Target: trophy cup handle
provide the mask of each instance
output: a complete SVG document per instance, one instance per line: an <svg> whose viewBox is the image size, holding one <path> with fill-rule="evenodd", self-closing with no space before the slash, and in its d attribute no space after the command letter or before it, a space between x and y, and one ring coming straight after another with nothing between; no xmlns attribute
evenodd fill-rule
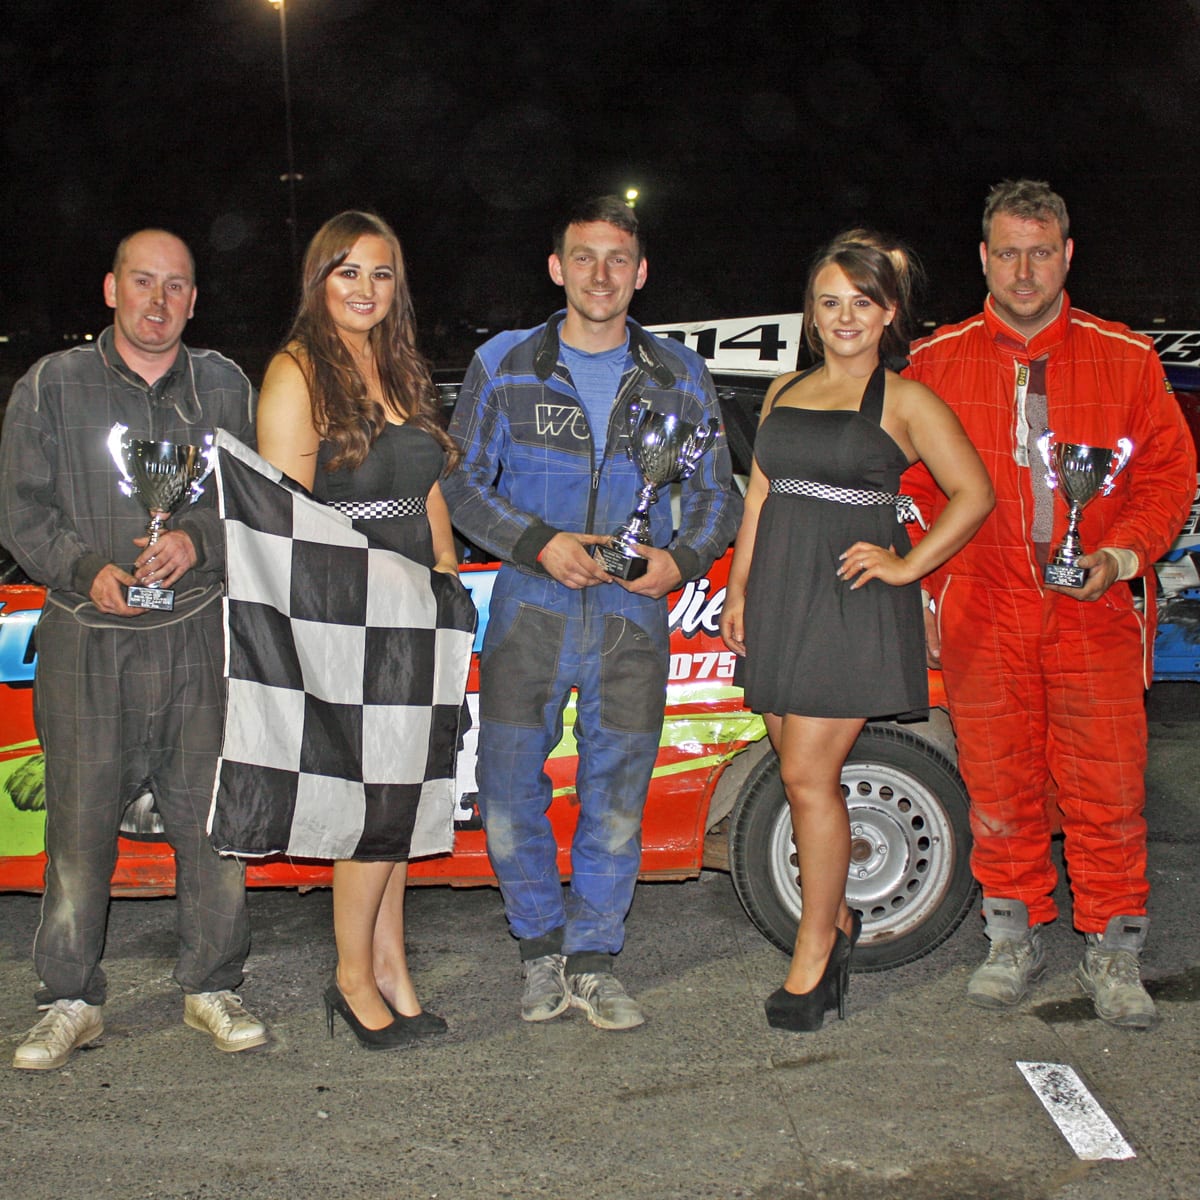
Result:
<svg viewBox="0 0 1200 1200"><path fill-rule="evenodd" d="M1052 448L1054 435L1052 430L1047 429L1039 437L1036 443L1041 457L1047 469L1045 481L1052 490L1058 486L1058 480L1053 464Z"/></svg>
<svg viewBox="0 0 1200 1200"><path fill-rule="evenodd" d="M707 423L697 428L693 437L694 456L698 459L706 452L715 441L719 432L719 424L716 419L710 419Z"/></svg>
<svg viewBox="0 0 1200 1200"><path fill-rule="evenodd" d="M631 438L640 423L651 410L649 405L639 397L635 397L628 402L625 408L625 431Z"/></svg>
<svg viewBox="0 0 1200 1200"><path fill-rule="evenodd" d="M128 427L117 422L112 427L106 443L109 453L115 464L121 477L118 483L119 490L126 496L134 496L134 482L126 464L124 452L124 442L125 436L128 432Z"/></svg>
<svg viewBox="0 0 1200 1200"><path fill-rule="evenodd" d="M1131 440L1127 438L1122 438L1117 441L1117 448L1114 452L1110 472L1106 475L1101 487L1102 495L1108 495L1114 487L1116 478L1128 464L1133 448Z"/></svg>
<svg viewBox="0 0 1200 1200"><path fill-rule="evenodd" d="M216 468L217 452L212 433L205 435L202 448L199 448L199 453L204 465L202 471L191 480L188 490L190 498L189 502L194 504L203 495L203 484Z"/></svg>
<svg viewBox="0 0 1200 1200"><path fill-rule="evenodd" d="M680 473L678 477L681 481L688 478L695 470L703 456L716 440L719 432L719 423L715 419L711 419L703 425L696 427L689 438L684 451L685 459L680 465Z"/></svg>

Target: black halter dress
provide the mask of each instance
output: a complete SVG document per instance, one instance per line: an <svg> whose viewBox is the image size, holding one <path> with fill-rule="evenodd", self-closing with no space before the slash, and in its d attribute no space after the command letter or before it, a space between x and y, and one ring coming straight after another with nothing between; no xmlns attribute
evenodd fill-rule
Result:
<svg viewBox="0 0 1200 1200"><path fill-rule="evenodd" d="M886 373L881 365L871 376L858 411L823 411L778 405L790 384L781 390L757 437L755 458L773 487L761 509L747 591L745 622L747 652L742 673L747 707L760 712L840 718L920 715L929 706L919 583L896 587L874 579L855 591L836 574L842 552L861 539L906 554L912 545L891 501L862 502L862 492L895 496L908 463L904 452L880 426ZM857 503L804 493L831 489L859 493Z"/></svg>

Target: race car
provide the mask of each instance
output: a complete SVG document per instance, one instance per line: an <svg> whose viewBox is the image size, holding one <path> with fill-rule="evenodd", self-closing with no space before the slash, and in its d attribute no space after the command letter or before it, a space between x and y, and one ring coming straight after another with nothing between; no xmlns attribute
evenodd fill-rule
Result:
<svg viewBox="0 0 1200 1200"><path fill-rule="evenodd" d="M1200 487L1199 483L1189 515L1172 548L1155 566L1158 583L1158 631L1155 643L1155 680L1200 681ZM1150 332L1190 428L1194 443L1200 448L1200 331L1163 331Z"/></svg>
<svg viewBox="0 0 1200 1200"><path fill-rule="evenodd" d="M718 624L730 560L728 553L702 578L686 584L668 599L671 655L661 746L644 808L642 879L689 879L705 868L731 871L735 889L752 922L779 948L790 952L801 907L787 798L760 717L743 709L741 692L732 682L734 658L719 639ZM842 783L850 813L852 840L847 897L864 921L855 969L877 971L921 958L949 936L973 906L975 889L969 868L968 796L954 766L954 742L939 673L930 673L931 715L918 723L870 722L846 763ZM43 589L17 580L0 565L0 890L41 890L44 865L42 763L32 719L31 691L36 663L32 635L43 600ZM711 363L736 472L748 474L758 416L769 380L798 365L803 317L794 313L655 329L694 347ZM412 862L411 881L468 886L494 883L475 797L475 740L469 732L458 763L455 853ZM173 859L150 795L136 799L126 812L112 894L162 895L173 890ZM566 877L575 818L573 711L567 710L562 740L547 766L555 790L550 815L558 843L560 870ZM277 857L247 863L250 886L325 886L332 880L329 863ZM1196 508L1164 577L1164 616L1179 604L1196 604ZM1162 334L1180 388L1200 389L1200 334ZM479 609L478 652L497 566L469 552L461 574ZM1200 440L1200 396L1179 391ZM460 375L439 381L444 405L452 407ZM477 661L468 682L468 702L477 717ZM1191 675L1167 676L1200 679L1194 621ZM1184 627L1166 623L1159 644Z"/></svg>

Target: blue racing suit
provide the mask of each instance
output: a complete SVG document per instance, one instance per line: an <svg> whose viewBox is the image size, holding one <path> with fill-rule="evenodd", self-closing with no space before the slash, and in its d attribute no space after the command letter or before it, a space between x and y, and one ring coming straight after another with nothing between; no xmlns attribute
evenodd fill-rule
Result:
<svg viewBox="0 0 1200 1200"><path fill-rule="evenodd" d="M557 532L610 533L628 517L644 480L626 453L625 406L634 399L698 425L721 415L703 359L678 343L657 339L628 320L629 355L602 442L596 437L559 352L560 312L538 329L500 333L477 351L460 392L450 431L465 452L461 465L441 485L455 525L465 536L503 560L493 591L480 663L479 804L508 919L525 960L561 950L572 958L567 970L606 970L624 942L624 924L640 865L642 811L660 741L669 658L666 602L630 593L616 583L572 590L554 580L537 562L539 553ZM741 511L723 433L682 488L680 528L674 536L667 488L651 511L651 542L670 551L685 581L703 575L736 534ZM570 886L563 897L550 821L551 784L544 763L563 733L563 712L573 688L577 690L578 822L572 845Z"/></svg>

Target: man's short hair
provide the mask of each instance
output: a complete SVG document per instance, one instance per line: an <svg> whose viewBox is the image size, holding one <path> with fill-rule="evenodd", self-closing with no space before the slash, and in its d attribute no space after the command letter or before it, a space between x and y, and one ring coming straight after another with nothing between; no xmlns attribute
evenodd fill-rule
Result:
<svg viewBox="0 0 1200 1200"><path fill-rule="evenodd" d="M645 257L645 248L636 213L620 196L611 194L591 197L577 201L564 213L553 228L553 251L561 259L564 253L566 232L571 225L598 222L605 222L633 236L637 244L639 261Z"/></svg>
<svg viewBox="0 0 1200 1200"><path fill-rule="evenodd" d="M983 241L988 244L993 217L1000 212L1018 219L1046 223L1052 219L1058 222L1064 243L1069 235L1069 219L1065 202L1045 181L1021 179L1002 181L991 188L985 206L982 222Z"/></svg>
<svg viewBox="0 0 1200 1200"><path fill-rule="evenodd" d="M136 238L143 234L165 235L175 239L183 246L187 255L190 267L192 284L195 285L196 279L195 259L193 253L185 240L174 232L166 229L154 227L137 230L125 236L119 243L114 254L112 269L112 274L118 277L130 243Z"/></svg>

